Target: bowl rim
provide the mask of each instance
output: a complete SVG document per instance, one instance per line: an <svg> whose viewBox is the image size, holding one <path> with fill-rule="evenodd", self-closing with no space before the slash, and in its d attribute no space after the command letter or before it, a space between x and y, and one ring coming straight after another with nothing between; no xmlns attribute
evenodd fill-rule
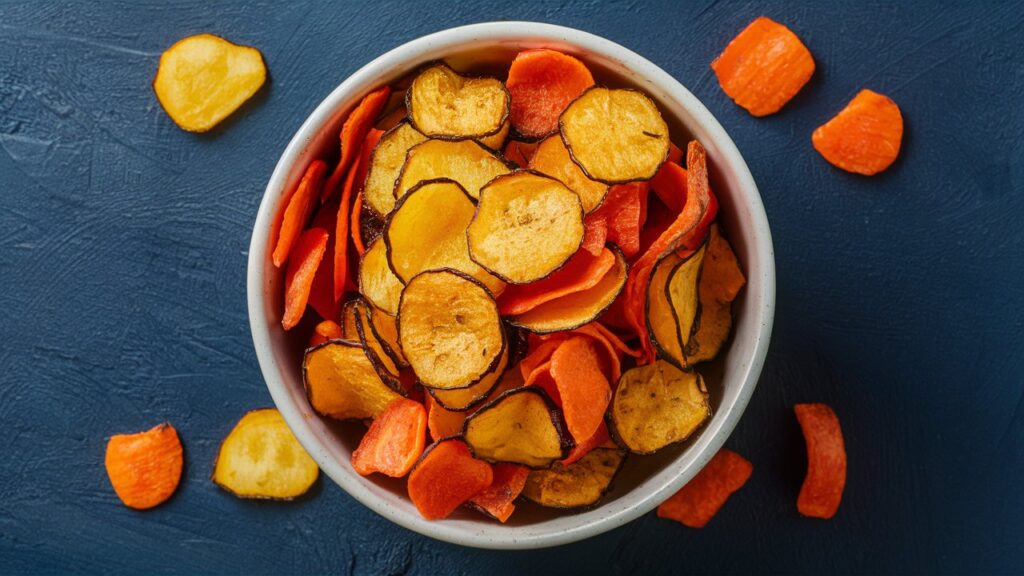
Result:
<svg viewBox="0 0 1024 576"><path fill-rule="evenodd" d="M280 157L264 191L253 228L247 263L247 303L252 337L259 365L272 399L301 444L314 457L323 472L352 497L381 516L405 528L442 541L471 547L495 549L529 549L557 546L589 538L627 523L647 513L689 481L722 446L734 429L755 388L766 356L774 318L775 294L775 266L772 241L764 207L755 182L738 149L718 121L687 88L655 64L631 50L602 37L570 27L528 21L507 21L478 23L449 28L420 37L393 48L358 69L329 93L300 126ZM740 383L734 403L722 406L697 440L678 457L693 454L689 466L680 467L672 478L632 502L595 516L604 506L573 516L591 519L568 528L544 533L495 535L492 530L468 530L441 522L433 522L390 506L344 469L344 464L326 457L320 441L298 405L292 400L275 357L265 313L265 268L272 217L296 162L300 160L315 135L332 120L340 106L378 81L382 71L417 61L424 52L462 47L475 41L491 41L497 38L506 41L562 42L595 56L613 60L672 96L695 119L695 123L715 142L718 157L725 159L737 181L735 193L748 211L758 240L751 246L760 265L762 292L748 296L756 299L754 310L758 324L750 359L739 363Z"/></svg>

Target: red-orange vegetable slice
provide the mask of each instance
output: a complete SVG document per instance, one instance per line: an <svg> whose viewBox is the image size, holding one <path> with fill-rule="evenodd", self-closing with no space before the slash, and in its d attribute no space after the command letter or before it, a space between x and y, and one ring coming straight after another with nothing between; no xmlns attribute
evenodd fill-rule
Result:
<svg viewBox="0 0 1024 576"><path fill-rule="evenodd" d="M586 216L584 220L584 235L581 247L582 251L589 253L594 256L599 256L604 249L608 234L608 224L606 215L599 215L595 212Z"/></svg>
<svg viewBox="0 0 1024 576"><path fill-rule="evenodd" d="M290 197L277 229L272 258L274 265L279 268L287 261L292 249L302 232L312 212L316 199L323 185L323 179L327 166L322 160L314 160L307 168L297 187Z"/></svg>
<svg viewBox="0 0 1024 576"><path fill-rule="evenodd" d="M330 256L334 253L335 238L333 233L336 229L336 220L338 209L337 203L332 201L320 207L309 228L317 228L327 231L329 236L325 249L326 257L322 259L316 271L310 291L308 303L322 319L338 319L340 311L339 302L335 300L333 287L334 279L334 261Z"/></svg>
<svg viewBox="0 0 1024 576"><path fill-rule="evenodd" d="M550 361L549 361L535 369L525 381L523 386L535 386L540 388L546 392L548 396L557 407L561 409L562 403L556 383L550 372Z"/></svg>
<svg viewBox="0 0 1024 576"><path fill-rule="evenodd" d="M108 442L105 457L105 467L110 481L117 495L126 506L136 509L146 509L154 507L169 499L179 484L183 463L182 447L176 431L169 423L163 423L147 431L134 434L121 434L112 436Z"/></svg>
<svg viewBox="0 0 1024 576"><path fill-rule="evenodd" d="M603 422L604 416L612 394L608 379L601 370L599 352L591 338L577 336L566 340L552 355L550 372L556 383L562 403L562 407L568 431L578 443L591 438Z"/></svg>
<svg viewBox="0 0 1024 576"><path fill-rule="evenodd" d="M511 96L511 119L513 127L522 136L533 139L544 137L557 131L559 116L573 100L594 84L594 79L585 65L574 57L549 49L536 49L520 52L510 66L506 86Z"/></svg>
<svg viewBox="0 0 1024 576"><path fill-rule="evenodd" d="M888 168L896 159L899 153L904 129L902 114L897 104L888 97L864 88L860 91L846 107L830 120L815 130L812 136L813 146L828 162L843 170L864 175L874 175Z"/></svg>
<svg viewBox="0 0 1024 576"><path fill-rule="evenodd" d="M759 117L775 113L799 92L815 71L815 63L811 53L795 34L783 25L763 16L756 19L735 37L711 65L724 92L737 104L754 116Z"/></svg>
<svg viewBox="0 0 1024 576"><path fill-rule="evenodd" d="M383 86L366 95L356 108L352 111L344 123L339 137L340 141L340 158L323 191L321 201L325 202L333 195L352 164L358 157L359 147L373 127L375 121L388 100L391 89L387 86Z"/></svg>
<svg viewBox="0 0 1024 576"><path fill-rule="evenodd" d="M428 416L427 423L431 438L436 440L460 434L465 420L468 415L468 411L454 411L448 410L441 406L430 394L426 394L426 401Z"/></svg>
<svg viewBox="0 0 1024 576"><path fill-rule="evenodd" d="M587 336L600 343L605 350L608 361L607 370L608 378L611 383L617 383L621 375L621 354L627 354L634 357L638 357L643 353L639 350L634 350L627 345L617 336L598 322L592 322L568 332L563 332L539 336L546 340L556 335L560 341L575 335Z"/></svg>
<svg viewBox="0 0 1024 576"><path fill-rule="evenodd" d="M588 220L593 217L605 220L607 240L617 245L628 258L639 252L641 233L646 217L646 198L651 187L648 182L636 182L611 186L601 206L594 212L588 216ZM584 245L588 241L585 236Z"/></svg>
<svg viewBox="0 0 1024 576"><path fill-rule="evenodd" d="M696 141L690 141L687 151L687 187L686 200L682 210L674 221L653 243L633 265L626 287L627 298L625 310L627 318L639 336L644 353L643 362L653 361L655 354L644 322L644 306L647 289L654 264L664 253L682 248L696 249L704 239L708 228L717 213L717 201L708 184L706 153L702 145Z"/></svg>
<svg viewBox="0 0 1024 576"><path fill-rule="evenodd" d="M339 206L336 226L334 260L334 297L336 301L340 300L348 285L348 247L350 216L353 195L355 186L363 184L369 165L369 157L372 151L377 144L383 132L369 127L362 142L362 148L356 163L349 172L345 180Z"/></svg>
<svg viewBox="0 0 1024 576"><path fill-rule="evenodd" d="M464 441L458 437L438 440L426 450L409 475L407 487L410 499L424 518L433 520L445 518L466 501L488 488L492 484L493 474L491 465L473 457Z"/></svg>
<svg viewBox="0 0 1024 576"><path fill-rule="evenodd" d="M794 409L806 442L808 462L808 470L797 500L798 511L805 516L826 519L832 518L838 510L845 484L847 463L844 441L839 421L833 410L826 404L815 403L811 404L795 404Z"/></svg>
<svg viewBox="0 0 1024 576"><path fill-rule="evenodd" d="M314 332L306 348L311 348L324 343L329 340L343 338L342 327L332 320L324 320L314 328Z"/></svg>
<svg viewBox="0 0 1024 576"><path fill-rule="evenodd" d="M469 500L470 505L487 515L503 523L507 521L515 509L514 502L523 489L530 471L528 467L513 464L501 463L492 466L493 478L491 485L486 489Z"/></svg>
<svg viewBox="0 0 1024 576"><path fill-rule="evenodd" d="M579 251L560 269L543 279L529 284L508 286L498 299L499 310L502 315L516 315L524 313L544 303L566 295L585 290L594 286L608 273L615 264L615 254L610 250L604 247L600 255L596 257L585 251Z"/></svg>
<svg viewBox="0 0 1024 576"><path fill-rule="evenodd" d="M393 400L382 413L376 417L350 458L354 470L361 475L366 476L376 472L393 477L401 477L408 473L424 451L427 422L427 414L422 404L405 398Z"/></svg>
<svg viewBox="0 0 1024 576"><path fill-rule="evenodd" d="M668 160L659 170L650 183L655 193L668 210L675 214L680 213L686 198L687 188L686 190L687 170L677 163Z"/></svg>
<svg viewBox="0 0 1024 576"><path fill-rule="evenodd" d="M554 333L549 335L547 340L541 342L529 352L525 358L520 362L519 367L524 380L529 378L536 368L549 361L551 356L565 338L564 333Z"/></svg>
<svg viewBox="0 0 1024 576"><path fill-rule="evenodd" d="M285 307L282 324L285 330L289 330L299 323L306 308L314 278L325 252L328 239L328 232L318 228L309 229L298 239L292 256L289 260L285 280Z"/></svg>
<svg viewBox="0 0 1024 576"><path fill-rule="evenodd" d="M509 140L502 151L505 159L514 163L521 168L527 168L532 157L537 147L537 143L525 142L518 140Z"/></svg>
<svg viewBox="0 0 1024 576"><path fill-rule="evenodd" d="M357 194L352 206L349 225L350 236L352 240L352 244L359 256L362 257L366 250L360 231L360 222L363 205L363 193L361 189Z"/></svg>
<svg viewBox="0 0 1024 576"><path fill-rule="evenodd" d="M703 528L725 503L730 496L744 485L752 474L752 464L740 455L723 447L691 481L657 508L658 517L674 520L692 528Z"/></svg>
<svg viewBox="0 0 1024 576"><path fill-rule="evenodd" d="M567 457L559 462L562 466L567 466L577 461L586 455L594 449L610 442L610 435L606 423L602 421L596 432L592 436L581 443L579 443L572 449Z"/></svg>

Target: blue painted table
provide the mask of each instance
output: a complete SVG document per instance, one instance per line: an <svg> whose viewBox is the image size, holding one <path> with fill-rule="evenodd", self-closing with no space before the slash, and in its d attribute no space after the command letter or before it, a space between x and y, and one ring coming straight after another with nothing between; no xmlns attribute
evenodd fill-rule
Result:
<svg viewBox="0 0 1024 576"><path fill-rule="evenodd" d="M119 2L3 2L0 7L0 426L0 571L93 573L288 572L466 574L597 572L663 574L689 572L1024 572L1024 288L1024 5L1017 3L775 3L427 2L330 7L301 2ZM327 92L364 62L405 41L456 24L502 19L544 20L589 30L640 52L683 82L715 113L745 155L767 205L778 261L778 310L771 350L756 394L728 445L753 460L755 475L704 531L691 530L650 516L589 541L552 550L506 553L461 549L402 530L369 512L327 481L293 504L243 502L225 494L207 480L217 445L243 410L271 403L254 358L247 322L244 275L250 229L264 185L288 137ZM222 128L202 137L182 132L167 118L148 87L161 51L184 35L209 31L262 49L273 78L267 90ZM760 13L789 24L811 48L819 66L809 85L779 115L755 120L724 97L707 65L733 35ZM894 97L908 121L903 154L889 171L870 180L834 170L811 149L810 134L864 86ZM141 514L122 507L109 488L102 463L107 435L146 428L166 418L178 427L186 447L185 478L175 498L159 509ZM851 469L842 508L831 522L800 518L794 510L805 459L791 404L819 400L835 405L845 429Z"/></svg>

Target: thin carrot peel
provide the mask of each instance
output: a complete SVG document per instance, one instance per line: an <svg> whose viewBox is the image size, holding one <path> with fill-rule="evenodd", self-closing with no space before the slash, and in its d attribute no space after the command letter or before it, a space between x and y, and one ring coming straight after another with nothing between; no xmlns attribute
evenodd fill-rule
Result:
<svg viewBox="0 0 1024 576"><path fill-rule="evenodd" d="M608 380L600 368L599 352L591 338L578 336L567 339L552 355L550 371L558 389L567 427L570 433L577 442L582 442L592 437L604 421L605 412L611 399L611 388Z"/></svg>
<svg viewBox="0 0 1024 576"><path fill-rule="evenodd" d="M105 467L110 481L117 495L126 506L136 509L149 509L166 501L174 492L179 484L183 465L183 450L176 430L169 423L163 423L145 432L114 435L108 441L105 458Z"/></svg>
<svg viewBox="0 0 1024 576"><path fill-rule="evenodd" d="M554 132L558 129L558 117L572 101L595 82L591 74L583 63L571 56L549 49L520 51L510 66L506 86L511 96L511 123L518 133L531 138L538 138Z"/></svg>
<svg viewBox="0 0 1024 576"><path fill-rule="evenodd" d="M874 175L888 168L899 156L904 128L902 114L897 104L887 96L865 89L859 92L847 106L829 121L815 130L812 136L812 145L828 162L843 170L864 175Z"/></svg>
<svg viewBox="0 0 1024 576"><path fill-rule="evenodd" d="M725 503L729 497L743 486L752 474L753 468L751 463L738 454L723 447L691 481L657 508L658 517L674 520L692 528L703 528Z"/></svg>
<svg viewBox="0 0 1024 576"><path fill-rule="evenodd" d="M318 228L312 228L303 233L296 244L294 252L288 263L285 281L285 307L282 324L285 330L290 330L298 324L302 317L309 299L311 288L318 268L324 256L328 239L328 232Z"/></svg>
<svg viewBox="0 0 1024 576"><path fill-rule="evenodd" d="M357 194L352 206L349 227L350 233L353 245L357 253L361 258L365 253L366 249L360 231L360 224L363 205L363 193L361 189Z"/></svg>
<svg viewBox="0 0 1024 576"><path fill-rule="evenodd" d="M310 228L317 228L327 231L329 235L324 254L329 257L323 257L316 271L310 291L308 303L323 320L339 318L340 309L339 302L335 300L333 288L334 276L334 262L330 255L334 253L336 239L334 234L338 209L337 203L333 201L320 207L313 219Z"/></svg>
<svg viewBox="0 0 1024 576"><path fill-rule="evenodd" d="M354 190L357 185L361 185L369 168L370 154L384 132L371 128L366 133L362 143L361 151L356 163L349 172L345 180L339 206L336 224L334 260L334 301L339 301L351 281L348 274L348 250L349 228L351 222L350 215Z"/></svg>
<svg viewBox="0 0 1024 576"><path fill-rule="evenodd" d="M797 500L797 509L804 516L826 519L832 518L837 512L845 485L847 461L844 441L838 418L833 410L826 403L796 404L794 410L806 441L808 465L807 473Z"/></svg>
<svg viewBox="0 0 1024 576"><path fill-rule="evenodd" d="M514 464L503 463L492 466L493 478L490 486L470 499L469 503L474 507L503 523L507 521L515 509L514 501L523 490L530 471L527 467Z"/></svg>
<svg viewBox="0 0 1024 576"><path fill-rule="evenodd" d="M439 440L425 452L410 474L407 485L409 497L422 516L427 519L443 519L464 503L492 485L493 477L492 467L488 463L474 458L465 442L460 437Z"/></svg>
<svg viewBox="0 0 1024 576"><path fill-rule="evenodd" d="M502 315L516 315L524 313L544 303L565 295L585 290L597 284L615 264L615 257L612 251L603 247L603 242L600 254L595 256L584 250L579 251L558 271L539 281L522 285L509 285L498 298L499 310Z"/></svg>
<svg viewBox="0 0 1024 576"><path fill-rule="evenodd" d="M273 264L279 268L287 261L292 249L302 232L312 212L315 199L319 194L323 185L323 180L327 167L322 160L314 160L307 168L303 176L295 190L291 195L277 227L277 234L272 257Z"/></svg>
<svg viewBox="0 0 1024 576"><path fill-rule="evenodd" d="M405 398L399 398L392 401L382 413L374 419L351 458L353 469L359 474L364 476L377 472L393 477L401 477L407 474L424 451L427 422L427 414L422 404Z"/></svg>
<svg viewBox="0 0 1024 576"><path fill-rule="evenodd" d="M756 19L734 38L720 55L711 65L724 92L740 106L756 117L768 115L776 112L795 96L811 77L815 69L815 62L810 52L795 34L784 25L762 16Z"/></svg>
<svg viewBox="0 0 1024 576"><path fill-rule="evenodd" d="M353 110L345 121L339 136L340 144L340 157L337 165L328 179L321 196L322 203L330 199L346 174L351 164L356 160L359 146L373 126L383 107L387 104L390 91L389 86L383 86L364 97L357 107Z"/></svg>

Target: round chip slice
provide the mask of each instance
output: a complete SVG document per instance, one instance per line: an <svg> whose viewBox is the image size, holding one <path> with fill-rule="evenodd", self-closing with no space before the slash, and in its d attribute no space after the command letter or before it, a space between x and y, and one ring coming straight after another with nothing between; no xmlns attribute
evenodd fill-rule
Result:
<svg viewBox="0 0 1024 576"><path fill-rule="evenodd" d="M538 145L529 162L529 167L541 173L552 177L564 183L579 195L585 212L590 213L599 207L609 191L609 186L601 182L591 180L571 158L561 138L556 134L545 139Z"/></svg>
<svg viewBox="0 0 1024 576"><path fill-rule="evenodd" d="M405 162L407 152L411 148L427 139L407 122L402 122L382 135L372 154L369 169L367 173L363 192L364 200L368 206L379 214L385 216L391 212L395 205L395 183Z"/></svg>
<svg viewBox="0 0 1024 576"><path fill-rule="evenodd" d="M360 293L372 304L377 308L392 316L396 315L403 285L390 266L387 254L387 247L384 241L377 239L367 249L359 263L359 276L358 280Z"/></svg>
<svg viewBox="0 0 1024 576"><path fill-rule="evenodd" d="M559 122L562 139L571 156L590 179L610 184L648 180L653 177L667 158L670 146L668 127L655 104L644 94L635 90L594 87L582 94L562 114Z"/></svg>
<svg viewBox="0 0 1024 576"><path fill-rule="evenodd" d="M580 248L584 234L583 209L578 195L559 181L540 174L527 171L518 171L511 174L496 178L481 189L481 196L467 234L470 254L473 260L498 277L510 283L523 284L542 279L558 269Z"/></svg>
<svg viewBox="0 0 1024 576"><path fill-rule="evenodd" d="M465 388L473 385L488 373L500 360L506 343L496 303L486 288L477 281L458 271L448 269L426 271L413 278L403 291L399 308L399 341L406 358L422 385L433 388L448 389Z"/></svg>
<svg viewBox="0 0 1024 576"><path fill-rule="evenodd" d="M670 444L685 440L708 419L711 413L708 395L702 376L694 371L683 371L662 359L654 363L630 369L621 376L613 398L610 410L610 430L622 446L635 453L650 454Z"/></svg>
<svg viewBox="0 0 1024 576"><path fill-rule="evenodd" d="M498 133L503 127L509 115L511 99L502 82L494 78L475 78L461 76L442 62L426 69L417 76L407 92L407 106L411 120L420 132L430 137L456 140L472 138L477 139Z"/></svg>
<svg viewBox="0 0 1024 576"><path fill-rule="evenodd" d="M500 293L504 286L503 282L490 274L470 258L466 235L467 228L473 217L475 206L459 183L446 179L437 179L420 183L402 200L391 214L385 228L384 237L387 247L387 255L392 269L400 281L407 282L424 270L450 268L463 272L482 282L493 293Z"/></svg>
<svg viewBox="0 0 1024 576"><path fill-rule="evenodd" d="M440 178L447 178L459 183L473 199L478 199L480 188L497 176L511 172L511 168L498 156L478 142L468 140L453 142L438 140L428 140L417 145L409 150L395 186L395 198L401 199L420 182Z"/></svg>

